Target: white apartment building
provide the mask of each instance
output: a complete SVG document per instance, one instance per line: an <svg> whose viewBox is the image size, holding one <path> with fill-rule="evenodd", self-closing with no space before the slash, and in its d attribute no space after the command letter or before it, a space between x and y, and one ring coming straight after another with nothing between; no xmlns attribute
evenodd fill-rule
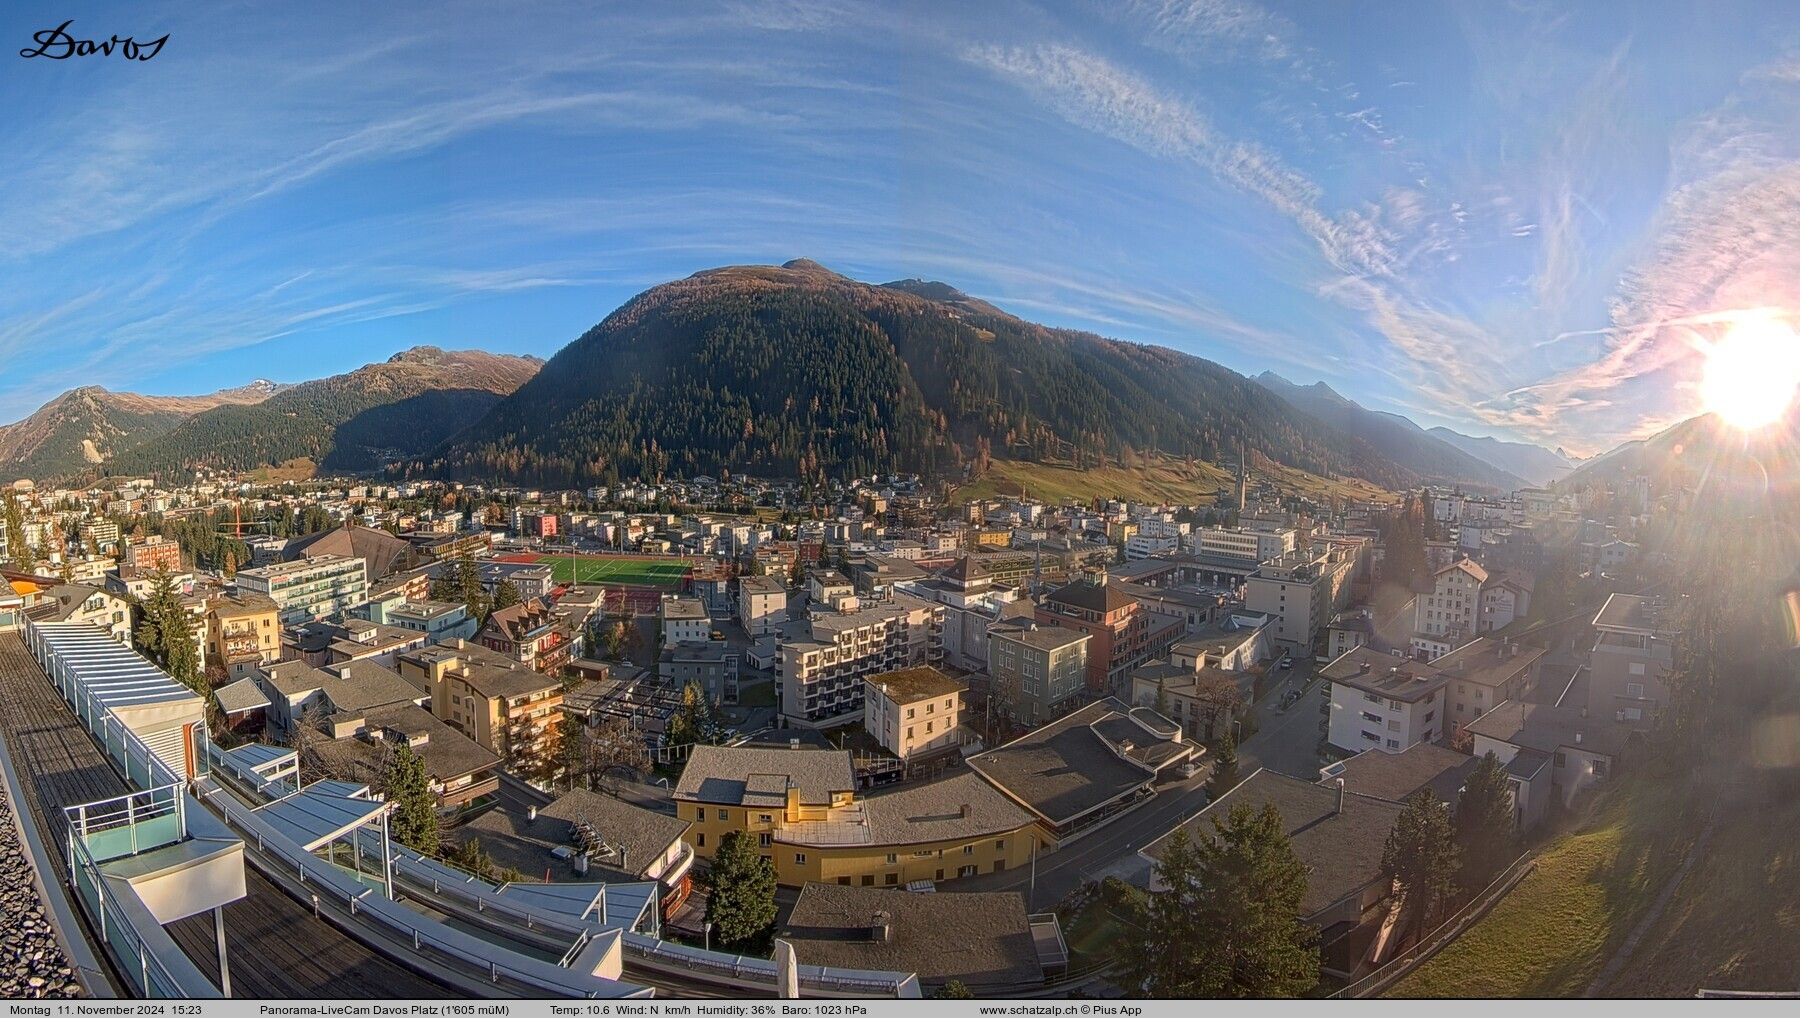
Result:
<svg viewBox="0 0 1800 1018"><path fill-rule="evenodd" d="M274 601L280 611L279 619L283 626L324 619L368 600L368 585L365 561L361 557L326 556L241 570L235 576L240 590L263 595Z"/></svg>
<svg viewBox="0 0 1800 1018"><path fill-rule="evenodd" d="M659 615L662 631L662 648L671 648L684 643L704 642L708 640L712 627L711 619L705 603L696 597L664 596L661 601Z"/></svg>
<svg viewBox="0 0 1800 1018"><path fill-rule="evenodd" d="M1436 570L1433 591L1420 594L1415 601L1415 614L1411 647L1415 654L1432 661L1481 635L1502 629L1529 613L1530 587L1518 580L1493 574L1466 557Z"/></svg>
<svg viewBox="0 0 1800 1018"><path fill-rule="evenodd" d="M903 761L953 750L962 744L963 736L960 730L964 715L964 686L933 667L922 666L865 677L863 726L881 745Z"/></svg>
<svg viewBox="0 0 1800 1018"><path fill-rule="evenodd" d="M1297 533L1292 529L1231 529L1218 527L1196 529L1192 534L1191 547L1198 554L1250 563L1259 563L1277 559L1294 552L1297 547Z"/></svg>
<svg viewBox="0 0 1800 1018"><path fill-rule="evenodd" d="M1150 536L1141 531L1127 539L1124 546L1124 557L1128 562L1152 557L1156 555L1180 550L1180 538L1175 536Z"/></svg>
<svg viewBox="0 0 1800 1018"><path fill-rule="evenodd" d="M863 679L868 675L926 664L937 665L942 659L945 606L898 593L891 600L863 607L853 597L839 600L846 610L815 611L806 622L806 635L790 635L782 647L780 710L785 723L801 727L826 728L859 721L863 713Z"/></svg>
<svg viewBox="0 0 1800 1018"><path fill-rule="evenodd" d="M1320 675L1330 683L1327 740L1334 749L1351 754L1372 748L1396 754L1422 742L1436 742L1446 730L1447 678L1433 665L1364 646L1350 651L1327 665Z"/></svg>
<svg viewBox="0 0 1800 1018"><path fill-rule="evenodd" d="M772 633L786 621L788 591L777 577L750 575L738 577L738 618L746 631L752 638Z"/></svg>

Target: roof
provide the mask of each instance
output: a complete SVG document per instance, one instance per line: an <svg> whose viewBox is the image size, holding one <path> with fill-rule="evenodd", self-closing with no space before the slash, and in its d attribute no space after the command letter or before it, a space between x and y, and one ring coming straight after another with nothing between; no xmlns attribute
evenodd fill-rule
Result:
<svg viewBox="0 0 1800 1018"><path fill-rule="evenodd" d="M483 696L509 699L559 687L560 680L532 670L521 663L495 651L461 640L457 640L403 651L398 658L427 667L445 661L451 662L450 669Z"/></svg>
<svg viewBox="0 0 1800 1018"><path fill-rule="evenodd" d="M322 688L328 675L321 669L314 668L299 660L277 662L262 666L260 670L266 685L283 696L290 697Z"/></svg>
<svg viewBox="0 0 1800 1018"><path fill-rule="evenodd" d="M1412 702L1434 695L1449 679L1434 664L1381 651L1366 644L1347 652L1328 664L1320 673L1327 680L1397 700Z"/></svg>
<svg viewBox="0 0 1800 1018"><path fill-rule="evenodd" d="M674 799L731 805L784 806L788 786L798 787L802 804L829 805L834 793L854 792L857 785L849 751L757 748L695 745L673 794Z"/></svg>
<svg viewBox="0 0 1800 1018"><path fill-rule="evenodd" d="M975 774L964 772L953 777L873 795L823 821L791 823L775 834L775 840L786 844L824 846L863 845L907 845L972 839L1012 833L1034 822L1033 816Z"/></svg>
<svg viewBox="0 0 1800 1018"><path fill-rule="evenodd" d="M242 713L268 707L271 703L253 679L246 677L216 688L213 693L221 709L227 714Z"/></svg>
<svg viewBox="0 0 1800 1018"><path fill-rule="evenodd" d="M1092 639L1092 635L1069 628L1046 624L1039 624L1028 620L1018 624L1003 624L989 626L989 638L1002 637L1041 650L1054 650L1070 646Z"/></svg>
<svg viewBox="0 0 1800 1018"><path fill-rule="evenodd" d="M1366 750L1342 762L1335 777L1342 777L1350 791L1394 801L1403 801L1421 789L1429 789L1439 801L1454 803L1469 775L1479 763L1478 758L1432 743L1418 743L1399 753L1389 753L1376 749Z"/></svg>
<svg viewBox="0 0 1800 1018"><path fill-rule="evenodd" d="M291 540L284 549L284 557L290 561L297 558L318 558L326 555L347 558L360 558L364 560L371 579L380 579L404 567L413 550L411 544L382 530L347 524L333 529Z"/></svg>
<svg viewBox="0 0 1800 1018"><path fill-rule="evenodd" d="M705 620L710 617L705 605L699 598L667 597L661 601L661 612L665 618L688 620Z"/></svg>
<svg viewBox="0 0 1800 1018"><path fill-rule="evenodd" d="M1072 582L1047 594L1048 601L1087 611L1105 614L1131 607L1137 603L1131 595L1119 587L1109 583L1084 579Z"/></svg>
<svg viewBox="0 0 1800 1018"><path fill-rule="evenodd" d="M969 984L1024 983L1042 981L1043 975L1023 898L1018 892L921 894L832 884L805 884L780 936L793 947L799 963L839 968L912 971L933 982L957 979ZM889 932L884 941L870 934L879 913Z"/></svg>
<svg viewBox="0 0 1800 1018"><path fill-rule="evenodd" d="M987 578L989 574L987 568L967 554L960 556L941 574L944 578L964 583Z"/></svg>
<svg viewBox="0 0 1800 1018"><path fill-rule="evenodd" d="M1485 583L1488 578L1488 571L1468 558L1464 557L1437 570L1433 576L1441 576L1449 572L1459 570L1466 572L1478 583Z"/></svg>
<svg viewBox="0 0 1800 1018"><path fill-rule="evenodd" d="M1502 686L1530 668L1547 652L1544 648L1522 644L1516 641L1502 641L1483 636L1476 639L1439 658L1433 663L1440 672L1458 682L1468 682L1490 687Z"/></svg>
<svg viewBox="0 0 1800 1018"><path fill-rule="evenodd" d="M738 577L740 592L751 594L781 594L786 592L786 586L781 580L773 576L761 575L746 575Z"/></svg>
<svg viewBox="0 0 1800 1018"><path fill-rule="evenodd" d="M439 780L448 780L496 766L500 763L500 757L414 702L390 705L367 711L363 719L369 727L397 733L406 739L431 776Z"/></svg>
<svg viewBox="0 0 1800 1018"><path fill-rule="evenodd" d="M1171 650L1197 656L1202 653L1211 658L1222 657L1239 649L1246 643L1254 639L1260 631L1261 627L1240 624L1235 621L1236 616L1230 616L1223 621L1202 626L1183 639L1172 645Z"/></svg>
<svg viewBox="0 0 1800 1018"><path fill-rule="evenodd" d="M623 852L592 860L596 875L604 876L607 870L628 879L637 879L684 836L691 824L674 817L633 805L610 795L579 789L568 792L540 809L533 820L522 810L493 809L457 829L459 844L474 836L499 866L517 869L535 880L549 868L561 883L574 875L572 859L556 855L557 849L577 847L576 824L585 822L601 841Z"/></svg>
<svg viewBox="0 0 1800 1018"><path fill-rule="evenodd" d="M1307 887L1301 903L1301 917L1315 915L1382 878L1381 861L1387 837L1404 806L1397 802L1345 790L1340 813L1338 789L1261 768L1183 825L1191 838L1213 833L1212 819L1222 817L1241 802L1259 811L1265 804L1274 804L1297 857L1308 869ZM1141 851L1143 856L1158 861L1175 829L1170 830Z"/></svg>
<svg viewBox="0 0 1800 1018"><path fill-rule="evenodd" d="M557 617L548 598L531 598L492 612L484 629L497 631L503 638L514 643L520 643L557 621Z"/></svg>
<svg viewBox="0 0 1800 1018"><path fill-rule="evenodd" d="M375 820L389 809L389 804L364 798L338 795L331 791L308 786L298 792L255 809L256 814L285 835L302 845L305 851L311 852Z"/></svg>
<svg viewBox="0 0 1800 1018"><path fill-rule="evenodd" d="M1509 699L1467 725L1466 732L1549 754L1572 748L1608 756L1619 754L1629 733L1608 718L1588 717L1584 708L1554 706Z"/></svg>
<svg viewBox="0 0 1800 1018"><path fill-rule="evenodd" d="M1668 632L1663 604L1657 599L1634 594L1612 593L1592 621L1597 628L1644 633Z"/></svg>
<svg viewBox="0 0 1800 1018"><path fill-rule="evenodd" d="M1154 774L1149 765L1124 758L1094 725L1110 718L1123 718L1130 708L1116 698L1105 698L995 749L970 758L970 766L985 779L1053 825L1063 825L1122 797L1133 794L1153 781ZM1152 732L1140 728L1145 745L1157 738Z"/></svg>
<svg viewBox="0 0 1800 1018"><path fill-rule="evenodd" d="M211 610L215 616L222 619L256 615L277 613L280 609L273 600L264 595L251 591L241 591L233 595L222 595L213 599L211 603Z"/></svg>
<svg viewBox="0 0 1800 1018"><path fill-rule="evenodd" d="M927 665L896 670L868 676L864 679L869 685L879 687L884 696L900 705L961 693L967 688L964 684L951 678L935 667Z"/></svg>

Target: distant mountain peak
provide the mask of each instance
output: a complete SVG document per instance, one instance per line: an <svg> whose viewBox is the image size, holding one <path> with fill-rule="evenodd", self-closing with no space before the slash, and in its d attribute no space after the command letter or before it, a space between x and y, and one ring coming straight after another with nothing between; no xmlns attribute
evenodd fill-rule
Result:
<svg viewBox="0 0 1800 1018"><path fill-rule="evenodd" d="M794 271L816 272L827 273L833 275L837 274L818 262L807 258L796 258L782 264L781 268Z"/></svg>

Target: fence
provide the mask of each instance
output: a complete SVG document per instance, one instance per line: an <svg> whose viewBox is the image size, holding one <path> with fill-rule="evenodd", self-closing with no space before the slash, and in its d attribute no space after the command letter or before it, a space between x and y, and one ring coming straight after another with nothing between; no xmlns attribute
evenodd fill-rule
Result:
<svg viewBox="0 0 1800 1018"><path fill-rule="evenodd" d="M1333 999L1360 999L1377 995L1408 974L1459 935L1471 924L1482 917L1521 880L1535 868L1535 860L1522 854L1463 908L1425 935L1411 948L1390 960L1375 971L1332 994Z"/></svg>

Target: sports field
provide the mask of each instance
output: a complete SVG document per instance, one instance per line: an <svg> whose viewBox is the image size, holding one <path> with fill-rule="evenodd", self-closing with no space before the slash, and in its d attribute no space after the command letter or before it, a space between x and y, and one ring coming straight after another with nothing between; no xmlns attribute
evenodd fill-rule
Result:
<svg viewBox="0 0 1800 1018"><path fill-rule="evenodd" d="M555 582L618 586L643 587L674 591L681 589L692 565L685 559L624 556L592 556L523 555L507 556L507 560L550 566Z"/></svg>

